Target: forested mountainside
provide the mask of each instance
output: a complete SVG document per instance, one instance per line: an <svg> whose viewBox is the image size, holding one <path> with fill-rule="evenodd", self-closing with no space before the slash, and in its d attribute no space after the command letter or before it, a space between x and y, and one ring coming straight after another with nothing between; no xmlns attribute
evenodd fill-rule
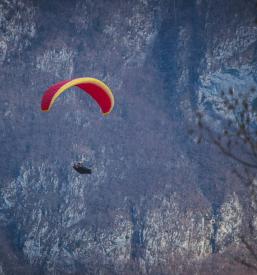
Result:
<svg viewBox="0 0 257 275"><path fill-rule="evenodd" d="M0 78L1 82L0 161L1 190L0 197L0 274L246 274L245 268L231 261L230 253L236 253L240 246L239 237L241 225L245 215L242 185L231 174L228 161L208 144L198 147L186 131L194 119L194 112L199 109L206 113L210 122L215 126L215 115L219 109L219 91L231 87L240 90L248 89L256 84L256 50L257 28L255 24L256 11L254 1L228 0L174 0L170 1L142 0L138 1L98 0L55 1L49 0L0 0ZM102 117L95 103L83 93L78 91L64 93L49 113L41 113L40 103L44 90L52 84L60 80L88 76L99 78L112 88L115 98L115 107L109 117ZM92 167L93 175L81 176L72 169L72 164L80 159Z"/></svg>

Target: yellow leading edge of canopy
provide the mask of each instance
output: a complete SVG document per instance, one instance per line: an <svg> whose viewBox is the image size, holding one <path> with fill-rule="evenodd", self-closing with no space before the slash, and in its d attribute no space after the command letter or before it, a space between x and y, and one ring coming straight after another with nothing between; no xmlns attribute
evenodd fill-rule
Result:
<svg viewBox="0 0 257 275"><path fill-rule="evenodd" d="M80 78L74 79L68 82L59 88L52 98L48 109L43 111L46 112L50 111L51 108L57 98L66 90L78 84L87 83L93 83L99 86L103 89L104 92L106 92L111 101L111 107L109 111L102 114L106 116L112 111L112 110L114 106L114 97L111 90L110 89L106 84L99 80L94 78L87 77L83 78Z"/></svg>

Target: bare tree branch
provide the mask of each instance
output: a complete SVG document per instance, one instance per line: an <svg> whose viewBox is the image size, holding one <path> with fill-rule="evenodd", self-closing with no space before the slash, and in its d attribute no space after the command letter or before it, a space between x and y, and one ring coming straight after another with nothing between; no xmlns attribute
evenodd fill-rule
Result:
<svg viewBox="0 0 257 275"><path fill-rule="evenodd" d="M240 239L242 243L252 258L252 260L244 258L248 256L238 256L233 259L247 267L257 271L257 248L255 244L256 240L256 229L254 225L254 218L257 213L257 186L254 180L257 175L257 126L256 115L251 104L254 92L256 101L257 97L256 89L251 89L250 93L245 93L243 97L240 93L236 96L233 89L229 89L228 93L221 92L221 103L223 107L222 111L226 114L226 118L222 119L223 131L217 131L209 126L208 122L204 121L204 117L203 113L196 113L197 125L198 143L201 143L204 136L208 141L217 147L222 154L235 162L236 166L232 171L247 188L247 192L249 192L249 212L250 212L248 228L244 233L247 236L241 236Z"/></svg>

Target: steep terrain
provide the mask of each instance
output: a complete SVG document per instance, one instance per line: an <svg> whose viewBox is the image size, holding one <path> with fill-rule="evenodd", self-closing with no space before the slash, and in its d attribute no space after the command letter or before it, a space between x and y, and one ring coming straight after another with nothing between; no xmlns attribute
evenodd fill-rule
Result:
<svg viewBox="0 0 257 275"><path fill-rule="evenodd" d="M204 110L213 126L219 110L218 91L232 86L236 89L247 89L256 83L256 50L257 28L255 24L255 7L253 1L187 0L158 1L154 0L127 1L111 0L84 1L2 0L0 4L0 78L1 82L0 161L1 188L0 201L1 238L0 261L0 274L138 274L193 274L216 274L217 269L226 274L235 274L235 265L231 264L229 251L239 248L239 236L244 214L244 204L242 200L242 188L231 175L227 161L208 144L199 147L188 137L187 130L197 109ZM41 113L40 102L43 91L54 82L80 76L92 76L101 79L112 88L117 103L110 117L102 117L95 103L81 92L64 93L49 113ZM71 169L72 162L82 160L92 166L93 174L89 176L81 176ZM237 267L238 274L245 274L244 267Z"/></svg>

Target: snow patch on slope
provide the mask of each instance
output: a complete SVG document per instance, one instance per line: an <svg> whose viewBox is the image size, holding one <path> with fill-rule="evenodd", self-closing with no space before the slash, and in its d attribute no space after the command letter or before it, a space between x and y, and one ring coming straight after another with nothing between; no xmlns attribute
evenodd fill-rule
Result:
<svg viewBox="0 0 257 275"><path fill-rule="evenodd" d="M44 72L50 73L57 77L60 77L64 79L68 79L71 78L73 71L74 68L73 59L74 54L72 50L68 48L63 48L59 50L55 49L47 50L42 54L43 55L37 56L36 63L36 68Z"/></svg>
<svg viewBox="0 0 257 275"><path fill-rule="evenodd" d="M31 5L27 5L24 1L18 0L11 1L5 0L0 2L0 27L2 31L0 41L0 63L6 60L7 57L13 53L17 53L22 54L22 52L26 47L30 45L30 40L34 37L36 32L35 13L35 8Z"/></svg>
<svg viewBox="0 0 257 275"><path fill-rule="evenodd" d="M217 115L223 117L225 116L223 99L221 97L221 91L227 92L231 87L236 94L243 93L250 90L252 87L256 86L256 80L254 74L253 68L248 65L244 65L239 68L228 67L213 73L210 72L200 77L200 84L198 94L198 106L199 110L203 112L208 119L212 121L213 125L218 125Z"/></svg>

